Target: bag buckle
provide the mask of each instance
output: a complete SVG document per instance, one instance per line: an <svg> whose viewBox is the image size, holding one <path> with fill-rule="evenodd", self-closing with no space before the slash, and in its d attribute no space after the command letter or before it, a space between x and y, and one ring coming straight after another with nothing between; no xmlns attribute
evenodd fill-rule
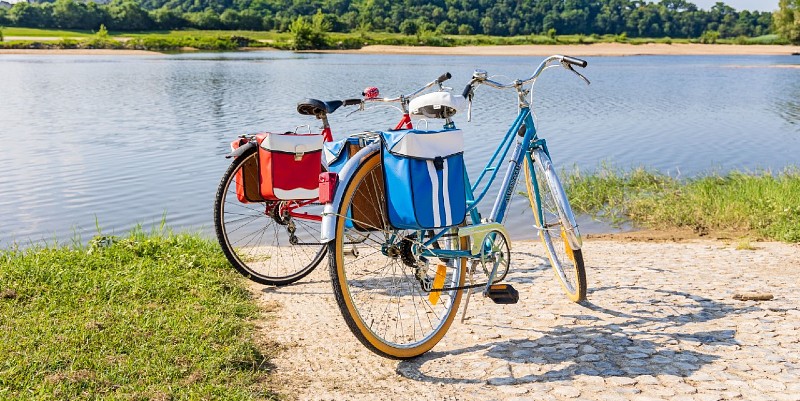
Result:
<svg viewBox="0 0 800 401"><path fill-rule="evenodd" d="M295 150L294 161L298 162L301 161L305 153L306 148L305 145L296 145Z"/></svg>
<svg viewBox="0 0 800 401"><path fill-rule="evenodd" d="M444 166L444 160L442 157L438 156L433 159L433 163L437 171L443 170Z"/></svg>

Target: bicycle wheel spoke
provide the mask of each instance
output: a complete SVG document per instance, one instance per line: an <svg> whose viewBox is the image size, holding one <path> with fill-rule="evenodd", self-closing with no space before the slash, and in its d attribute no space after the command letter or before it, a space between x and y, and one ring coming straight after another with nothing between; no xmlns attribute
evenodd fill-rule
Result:
<svg viewBox="0 0 800 401"><path fill-rule="evenodd" d="M418 355L433 346L451 323L461 296L460 290L442 291L436 304L432 304L417 275L417 270L422 269L428 280L432 280L432 273L418 257L422 252L429 253L416 231L396 230L388 226L379 156L374 156L367 162L363 163L345 191L344 199L338 213L337 231L332 246L331 275L340 308L351 331L372 350L385 355L402 358ZM463 283L461 264L447 270L448 282ZM440 245L447 243L460 247L459 241L441 241ZM350 252L350 247L358 247L358 253ZM345 243L359 241L357 245Z"/></svg>
<svg viewBox="0 0 800 401"><path fill-rule="evenodd" d="M311 272L324 256L326 250L319 242L319 229L318 222L290 216L277 217L278 212L297 205L294 201L290 203L274 201L241 203L237 197L236 176L249 173L241 169L258 154L254 149L236 158L229 168L220 184L215 205L215 227L219 241L227 258L238 271L257 282L265 284L282 285L296 281ZM321 209L318 205L309 204L295 209L313 215ZM249 182L259 182L255 176L251 176ZM289 224L293 224L295 228L294 234L290 231Z"/></svg>

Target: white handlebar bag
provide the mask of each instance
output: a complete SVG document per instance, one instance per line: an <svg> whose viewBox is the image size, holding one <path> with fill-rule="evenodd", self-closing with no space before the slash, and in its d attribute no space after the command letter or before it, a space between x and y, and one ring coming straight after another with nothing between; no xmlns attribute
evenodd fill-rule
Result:
<svg viewBox="0 0 800 401"><path fill-rule="evenodd" d="M460 110L464 109L466 102L463 96L458 95L454 95L448 92L441 91L426 94L413 99L409 104L409 109L411 114L417 116L423 116L429 118L438 118L440 119L452 117Z"/></svg>
<svg viewBox="0 0 800 401"><path fill-rule="evenodd" d="M422 131L415 130L382 132L382 155L388 219L391 226L398 229L409 229L422 230L443 228L462 224L466 215L466 191L463 152L464 145L462 132L457 130Z"/></svg>
<svg viewBox="0 0 800 401"><path fill-rule="evenodd" d="M296 200L313 199L318 197L319 177L321 172L323 136L319 134L303 134L287 133L283 134L267 133L256 136L259 147L259 183L262 196L268 200Z"/></svg>

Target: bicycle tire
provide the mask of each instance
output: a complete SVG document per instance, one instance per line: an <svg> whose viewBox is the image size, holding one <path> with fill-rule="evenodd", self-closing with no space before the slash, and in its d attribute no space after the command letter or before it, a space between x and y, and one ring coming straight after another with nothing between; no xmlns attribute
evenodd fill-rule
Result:
<svg viewBox="0 0 800 401"><path fill-rule="evenodd" d="M275 207L275 201L241 203L236 196L235 180L243 165L257 156L257 148L252 148L233 160L221 180L216 193L214 209L214 223L217 238L227 259L237 271L252 281L265 285L284 286L295 282L310 274L326 255L327 247L319 241L319 222L291 217L283 217L279 220L267 212L270 206ZM299 233L299 245L290 244L287 228L290 221L294 223ZM253 172L248 170L241 173Z"/></svg>
<svg viewBox="0 0 800 401"><path fill-rule="evenodd" d="M585 268L581 249L573 249L567 236L572 235L576 237L571 241L580 243L580 235L563 188L548 156L542 149L534 149L534 157L530 158L526 156L524 169L525 173L525 182L528 196L536 223L539 228L539 235L545 247L550 263L563 290L569 299L574 302L580 302L585 300L587 295L587 282ZM537 180L538 196L534 187L529 167L532 161L534 172ZM539 208L541 212L543 221L540 221Z"/></svg>
<svg viewBox="0 0 800 401"><path fill-rule="evenodd" d="M431 293L423 290L415 275L415 268L408 265L406 252L385 239L393 234L398 238L416 238L404 230L393 230L386 221L386 204L382 191L383 181L380 154L376 153L368 158L360 165L347 185L337 212L335 238L329 245L330 272L335 298L348 328L365 347L382 356L397 359L408 359L422 354L438 343L450 327L457 312L463 293L461 289L441 291L437 302L432 301ZM431 259L430 264L447 266L441 269L445 288L464 286L466 259ZM373 199L372 206L378 209L380 218L368 227L358 218L361 199ZM466 239L447 239L440 242L439 246L466 249ZM356 242L363 252L345 251Z"/></svg>

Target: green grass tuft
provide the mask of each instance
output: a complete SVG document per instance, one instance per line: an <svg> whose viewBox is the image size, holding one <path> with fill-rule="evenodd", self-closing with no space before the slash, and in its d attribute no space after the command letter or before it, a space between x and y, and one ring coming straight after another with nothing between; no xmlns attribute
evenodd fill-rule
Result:
<svg viewBox="0 0 800 401"><path fill-rule="evenodd" d="M119 398L126 399L233 399L276 398L263 383L270 370L269 356L276 351L274 346L258 345L254 338L253 320L259 318L259 309L244 286L243 279L234 273L216 244L187 234L150 233L134 230L127 238L97 237L84 247L43 247L0 251L0 356L0 398L53 399Z"/></svg>
<svg viewBox="0 0 800 401"><path fill-rule="evenodd" d="M674 228L690 228L698 232L719 231L731 231L754 235L759 238L791 242L800 242L800 205L797 201L800 197L800 170L793 167L775 175L768 171L752 173L732 172L725 174L711 174L687 180L680 180L665 174L641 168L625 171L604 165L596 171L588 174L575 169L565 175L565 183L571 204L576 212L590 214L617 222L630 221L637 225L655 229Z"/></svg>

